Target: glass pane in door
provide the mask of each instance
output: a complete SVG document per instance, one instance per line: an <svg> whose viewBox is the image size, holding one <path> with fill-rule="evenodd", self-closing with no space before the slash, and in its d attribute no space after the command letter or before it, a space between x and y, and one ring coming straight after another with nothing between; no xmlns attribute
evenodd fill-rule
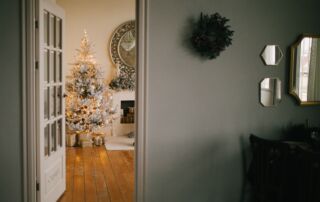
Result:
<svg viewBox="0 0 320 202"><path fill-rule="evenodd" d="M48 45L48 33L49 35L48 27L49 29L48 22L49 22L48 17L48 15L49 17L48 12L44 11L44 17L43 15L44 20L43 18L44 26L44 37L43 35L44 39L44 44L47 45Z"/></svg>
<svg viewBox="0 0 320 202"><path fill-rule="evenodd" d="M52 125L51 123L51 141L50 139L51 143L51 151L56 151L57 147L56 131L56 123L55 121Z"/></svg>
<svg viewBox="0 0 320 202"><path fill-rule="evenodd" d="M57 116L61 115L62 113L62 95L63 97L62 92L62 86L60 85L56 87L57 94L56 99L56 106Z"/></svg>
<svg viewBox="0 0 320 202"><path fill-rule="evenodd" d="M49 75L50 81L48 82L54 82L55 72L55 59L54 55L55 55L54 51L50 51L49 64Z"/></svg>
<svg viewBox="0 0 320 202"><path fill-rule="evenodd" d="M57 132L58 144L61 148L62 146L62 119L59 119L57 122Z"/></svg>
<svg viewBox="0 0 320 202"><path fill-rule="evenodd" d="M61 52L58 52L57 50L55 57L56 55L55 70L56 70L55 75L55 81L57 82L61 82Z"/></svg>
<svg viewBox="0 0 320 202"><path fill-rule="evenodd" d="M50 115L52 118L55 117L55 87L51 87L50 90Z"/></svg>
<svg viewBox="0 0 320 202"><path fill-rule="evenodd" d="M61 50L61 35L62 23L60 18L56 17L55 32L56 32L55 36L56 48L60 48Z"/></svg>
<svg viewBox="0 0 320 202"><path fill-rule="evenodd" d="M45 156L49 156L49 124L47 125L46 126L44 130L44 150Z"/></svg>
<svg viewBox="0 0 320 202"><path fill-rule="evenodd" d="M46 88L44 91L44 117L45 119L49 119L49 88Z"/></svg>
<svg viewBox="0 0 320 202"><path fill-rule="evenodd" d="M48 69L49 65L48 62L48 58L49 56L48 51L49 50L45 49L43 55L44 53L44 64L43 62L44 70L44 80L46 83L49 81L48 77L49 79L48 73L49 73Z"/></svg>
<svg viewBox="0 0 320 202"><path fill-rule="evenodd" d="M55 17L54 15L50 15L50 26L49 33L50 31L49 35L50 37L49 36L50 40L50 46L54 47L55 43L54 41L55 39Z"/></svg>

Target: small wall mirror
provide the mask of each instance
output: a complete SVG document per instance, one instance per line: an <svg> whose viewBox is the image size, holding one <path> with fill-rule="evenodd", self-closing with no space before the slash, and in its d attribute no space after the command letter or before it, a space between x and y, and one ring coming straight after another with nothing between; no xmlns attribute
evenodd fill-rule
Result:
<svg viewBox="0 0 320 202"><path fill-rule="evenodd" d="M260 102L263 106L268 107L274 106L278 105L281 101L281 80L277 78L264 78L260 83Z"/></svg>
<svg viewBox="0 0 320 202"><path fill-rule="evenodd" d="M297 98L297 99L301 105L313 105L320 104L320 36L310 35L302 35L296 43L292 45L291 50L291 56L290 79L290 94Z"/></svg>
<svg viewBox="0 0 320 202"><path fill-rule="evenodd" d="M283 56L283 54L279 46L280 45L266 45L261 54L261 57L265 65L271 66L275 66L279 64Z"/></svg>

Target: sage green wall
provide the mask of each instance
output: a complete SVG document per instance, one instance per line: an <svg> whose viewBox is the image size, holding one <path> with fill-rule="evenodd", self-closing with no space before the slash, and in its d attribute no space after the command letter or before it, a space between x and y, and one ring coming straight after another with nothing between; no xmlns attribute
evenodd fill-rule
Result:
<svg viewBox="0 0 320 202"><path fill-rule="evenodd" d="M240 196L242 177L242 167L240 137L253 133L267 137L277 133L289 122L302 122L308 117L313 124L319 123L320 107L298 107L290 96L285 94L279 108L264 108L260 106L258 96L258 82L265 76L277 76L287 84L289 60L287 49L301 32L320 33L320 27L317 21L317 14L320 2L313 0L304 1L296 0L279 1L275 0L177 0L173 1L165 0L160 1L150 0L149 18L150 17L148 36L149 36L149 102L147 150L146 194L148 202L211 201L231 202L240 201ZM0 106L0 158L1 162L0 173L0 191L1 201L9 201L20 202L22 197L21 186L22 177L21 172L21 90L20 85L21 79L20 0L2 0L0 6L1 43L0 54L1 62L0 87L1 93ZM187 24L188 18L198 16L201 11L208 12L218 12L231 19L230 23L235 31L234 42L218 59L210 61L201 61L184 47L183 38L189 30ZM285 58L278 67L272 68L264 67L259 57L264 44L277 43L284 49Z"/></svg>
<svg viewBox="0 0 320 202"><path fill-rule="evenodd" d="M21 47L20 32L21 28L20 9L21 4L20 0L1 0L0 7L0 24L1 28L0 41L0 58L1 64L0 71L0 115L0 160L1 164L0 169L0 201L13 202L19 202L22 198L22 167L21 142L22 138L21 131L21 68Z"/></svg>
<svg viewBox="0 0 320 202"><path fill-rule="evenodd" d="M149 28L148 33L149 47L148 58L149 62L148 99L148 120L146 190L146 201L151 202L237 202L241 202L242 172L242 159L240 137L247 138L250 133L270 138L275 137L279 134L282 128L290 122L297 123L304 123L305 119L309 119L311 124L320 124L320 107L299 107L287 92L288 83L289 54L288 49L300 33L320 33L319 14L320 1L316 0L302 1L298 0L175 0L149 0ZM187 24L190 18L199 16L201 11L208 13L218 12L230 19L230 24L235 33L232 45L215 60L202 61L188 50L183 39L191 31ZM258 83L265 77L279 77L284 85L283 99L280 105L274 108L264 108L259 103ZM279 44L286 55L278 67L264 67L259 55L266 44Z"/></svg>

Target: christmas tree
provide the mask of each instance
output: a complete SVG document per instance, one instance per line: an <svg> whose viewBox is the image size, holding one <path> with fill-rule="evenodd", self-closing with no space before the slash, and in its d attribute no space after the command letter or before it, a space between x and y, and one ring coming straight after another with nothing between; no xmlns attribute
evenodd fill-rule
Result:
<svg viewBox="0 0 320 202"><path fill-rule="evenodd" d="M104 127L108 121L108 113L107 115L108 104L106 95L107 93L106 85L104 82L103 73L101 69L97 64L91 52L91 46L86 31L81 41L80 49L77 49L76 62L72 64L71 75L66 84L67 97L66 98L66 121L68 129L79 134L93 134L91 133Z"/></svg>

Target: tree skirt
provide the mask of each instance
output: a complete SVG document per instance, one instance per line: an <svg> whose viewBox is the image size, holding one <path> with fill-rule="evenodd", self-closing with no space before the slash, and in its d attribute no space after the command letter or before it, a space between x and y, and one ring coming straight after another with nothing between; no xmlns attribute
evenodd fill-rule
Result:
<svg viewBox="0 0 320 202"><path fill-rule="evenodd" d="M134 138L130 138L126 135L122 135L124 136L109 136L105 137L105 146L107 150L134 150L134 146L133 144L135 139Z"/></svg>

